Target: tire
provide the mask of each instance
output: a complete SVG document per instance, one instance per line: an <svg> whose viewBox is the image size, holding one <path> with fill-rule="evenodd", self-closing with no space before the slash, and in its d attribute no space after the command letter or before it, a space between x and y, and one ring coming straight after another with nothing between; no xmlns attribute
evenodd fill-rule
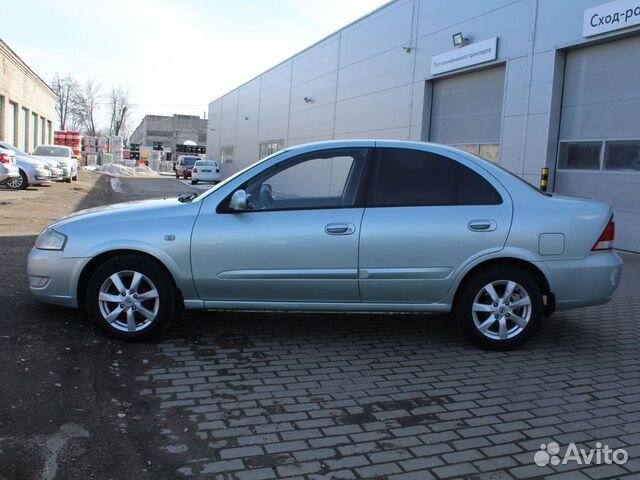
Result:
<svg viewBox="0 0 640 480"><path fill-rule="evenodd" d="M193 180L192 178L191 183L192 185L196 185L198 184L198 180Z"/></svg>
<svg viewBox="0 0 640 480"><path fill-rule="evenodd" d="M187 174L185 172L183 176L184 180L187 180L188 178Z"/></svg>
<svg viewBox="0 0 640 480"><path fill-rule="evenodd" d="M67 183L71 183L72 181L72 180L71 176L64 181Z"/></svg>
<svg viewBox="0 0 640 480"><path fill-rule="evenodd" d="M29 185L28 178L24 171L21 169L19 170L20 176L15 179L11 181L6 183L9 188L15 190L22 190L26 189Z"/></svg>
<svg viewBox="0 0 640 480"><path fill-rule="evenodd" d="M110 337L125 341L136 342L149 340L161 334L179 310L177 306L177 294L171 277L162 266L152 259L133 254L120 256L107 260L96 269L88 281L85 300L88 315L100 330ZM135 277L139 279L137 287L131 288ZM122 285L117 286L113 278L119 278ZM139 300L144 295L149 298Z"/></svg>
<svg viewBox="0 0 640 480"><path fill-rule="evenodd" d="M73 181L78 181L78 172L76 172L76 173L72 178Z"/></svg>
<svg viewBox="0 0 640 480"><path fill-rule="evenodd" d="M542 293L539 285L526 271L513 267L494 267L475 274L464 283L457 297L455 308L455 315L468 339L475 344L485 349L504 351L513 349L523 344L538 330L542 321L543 313ZM511 289L512 294L506 299L507 289Z"/></svg>
<svg viewBox="0 0 640 480"><path fill-rule="evenodd" d="M177 171L176 171L175 175L177 180L178 178L179 180L179 175Z"/></svg>

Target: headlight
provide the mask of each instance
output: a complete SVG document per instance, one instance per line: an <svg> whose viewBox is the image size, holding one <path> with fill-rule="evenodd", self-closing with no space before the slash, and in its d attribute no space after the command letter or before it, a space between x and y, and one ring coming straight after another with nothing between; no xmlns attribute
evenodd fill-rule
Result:
<svg viewBox="0 0 640 480"><path fill-rule="evenodd" d="M47 228L40 234L36 241L35 248L43 250L63 250L66 242L67 238L66 236L52 229Z"/></svg>

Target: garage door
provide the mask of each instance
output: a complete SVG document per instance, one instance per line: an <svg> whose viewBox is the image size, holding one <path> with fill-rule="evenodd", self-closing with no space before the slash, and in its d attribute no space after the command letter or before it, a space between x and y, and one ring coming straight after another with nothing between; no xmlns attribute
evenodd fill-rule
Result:
<svg viewBox="0 0 640 480"><path fill-rule="evenodd" d="M640 252L640 54L640 38L636 37L569 52L566 57L565 73L555 188L556 192L595 198L609 202L614 208L617 227L616 244L619 248Z"/></svg>
<svg viewBox="0 0 640 480"><path fill-rule="evenodd" d="M430 131L430 141L455 146L466 150L495 162L499 160L500 140L505 70L503 66L435 81L433 85Z"/></svg>

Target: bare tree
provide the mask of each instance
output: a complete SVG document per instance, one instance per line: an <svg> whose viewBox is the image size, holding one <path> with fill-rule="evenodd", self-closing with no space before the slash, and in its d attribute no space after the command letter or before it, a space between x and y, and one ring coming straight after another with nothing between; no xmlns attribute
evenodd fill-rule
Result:
<svg viewBox="0 0 640 480"><path fill-rule="evenodd" d="M110 120L109 135L118 136L124 136L124 132L128 132L128 122L131 112L131 107L129 101L129 91L122 87L113 87L110 94L109 98Z"/></svg>
<svg viewBox="0 0 640 480"><path fill-rule="evenodd" d="M102 96L101 89L99 83L93 79L89 79L84 85L79 88L73 98L73 105L72 114L78 118L80 123L84 128L88 136L96 136L97 131L96 118L98 113L100 100Z"/></svg>
<svg viewBox="0 0 640 480"><path fill-rule="evenodd" d="M56 111L59 122L59 128L62 130L66 130L68 123L72 117L73 101L77 93L78 87L78 82L69 75L62 77L57 73L52 82L51 87L56 94Z"/></svg>

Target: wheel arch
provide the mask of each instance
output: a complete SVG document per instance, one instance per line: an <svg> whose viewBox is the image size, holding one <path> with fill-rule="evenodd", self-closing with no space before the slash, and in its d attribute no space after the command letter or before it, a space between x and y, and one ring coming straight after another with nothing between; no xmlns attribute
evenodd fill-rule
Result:
<svg viewBox="0 0 640 480"><path fill-rule="evenodd" d="M555 309L555 297L550 287L548 280L543 272L534 264L524 259L513 257L499 257L486 260L479 263L466 272L457 286L453 301L453 308L457 303L459 294L472 276L481 271L497 267L513 267L521 269L530 275L540 288L546 300L544 314L547 316L551 315Z"/></svg>
<svg viewBox="0 0 640 480"><path fill-rule="evenodd" d="M176 293L178 306L184 305L183 295L170 269L157 257L141 250L129 249L116 249L103 252L92 258L83 268L79 276L77 284L77 302L79 307L85 306L86 286L90 277L101 264L110 259L125 255L134 255L145 258L154 262L165 271L171 280Z"/></svg>

